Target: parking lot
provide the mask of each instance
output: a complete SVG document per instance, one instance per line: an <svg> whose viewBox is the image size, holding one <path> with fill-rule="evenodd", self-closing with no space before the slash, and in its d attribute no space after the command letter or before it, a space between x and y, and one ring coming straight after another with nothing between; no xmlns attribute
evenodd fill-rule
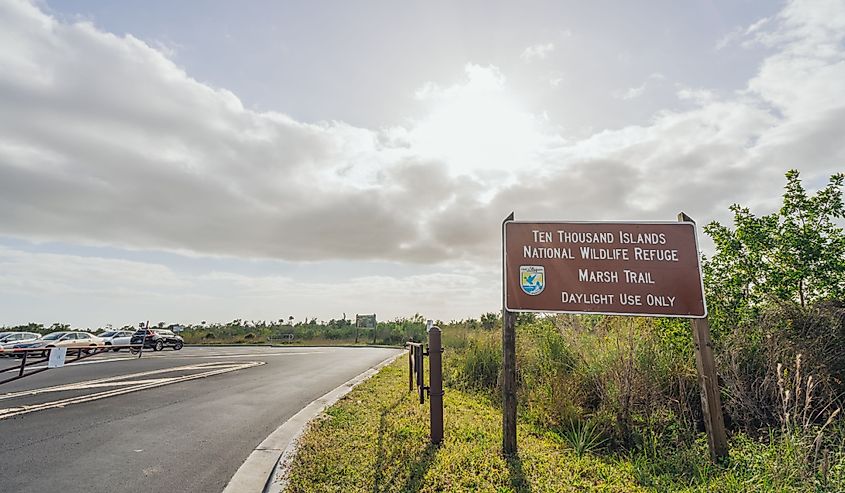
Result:
<svg viewBox="0 0 845 493"><path fill-rule="evenodd" d="M220 491L254 447L278 426L311 401L399 351L379 348L281 348L259 347L187 348L177 351L145 352L140 359L127 353L106 353L0 386L0 434L3 438L0 461L3 465L1 491L39 492L55 489L61 491ZM16 364L18 360L2 358L0 368Z"/></svg>

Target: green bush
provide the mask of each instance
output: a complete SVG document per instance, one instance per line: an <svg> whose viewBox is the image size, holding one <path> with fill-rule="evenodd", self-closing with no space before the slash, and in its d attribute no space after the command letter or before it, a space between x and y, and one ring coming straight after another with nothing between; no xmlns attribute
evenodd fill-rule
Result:
<svg viewBox="0 0 845 493"><path fill-rule="evenodd" d="M826 302L806 308L788 302L763 307L756 319L738 326L719 343L716 354L722 382L725 412L733 426L753 434L757 429L779 426L782 403L777 384L777 365L791 367L800 354L805 378L813 376L813 399L808 402L809 411L818 421L826 419L822 410L842 406L841 397L845 392L845 323L845 308L842 304Z"/></svg>

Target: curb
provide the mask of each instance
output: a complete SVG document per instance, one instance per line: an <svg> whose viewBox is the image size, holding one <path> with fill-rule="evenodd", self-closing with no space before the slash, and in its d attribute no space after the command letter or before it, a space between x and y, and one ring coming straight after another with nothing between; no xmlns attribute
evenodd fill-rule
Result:
<svg viewBox="0 0 845 493"><path fill-rule="evenodd" d="M273 344L269 347L282 347L305 348L375 348L398 349L404 349L405 345L385 345L381 344L373 345L356 345L352 344L338 345L303 345L291 344L283 345Z"/></svg>
<svg viewBox="0 0 845 493"><path fill-rule="evenodd" d="M201 347L210 348L221 347L258 347L289 348L377 348L402 349L406 346L400 345L384 345L380 344L376 345L356 345L352 344L336 345L309 345L287 344L273 344L264 343L260 344L184 344L184 347Z"/></svg>
<svg viewBox="0 0 845 493"><path fill-rule="evenodd" d="M273 347L269 344L264 343L260 344L202 344L192 343L190 344L186 343L183 347L206 347L210 348L219 347L221 348L226 347Z"/></svg>
<svg viewBox="0 0 845 493"><path fill-rule="evenodd" d="M359 384L373 376L382 368L407 353L403 351L388 358L337 387L312 402L281 425L256 447L228 482L222 493L240 493L249 492L280 493L287 487L286 475L297 448L297 442L307 426L313 419Z"/></svg>

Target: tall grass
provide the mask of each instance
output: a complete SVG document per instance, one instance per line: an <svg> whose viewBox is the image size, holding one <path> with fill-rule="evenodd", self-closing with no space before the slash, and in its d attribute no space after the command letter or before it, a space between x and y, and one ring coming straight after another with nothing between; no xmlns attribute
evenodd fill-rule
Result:
<svg viewBox="0 0 845 493"><path fill-rule="evenodd" d="M694 492L718 472L726 483L751 481L748 491L845 491L845 427L836 390L845 377L845 350L834 351L822 335L845 342L845 311L829 313L800 313L784 310L762 314L757 326L723 331L724 337L715 341L727 423L731 436L732 452L728 463L716 466L710 463L703 432L700 400L689 323L682 320L560 315L538 318L517 326L517 356L519 417L541 433L555 437L580 454L598 453L616 455L632 462L643 484L659 489L670 481L689 483ZM501 361L501 327L490 330L473 329L456 324L444 326L446 385L485 394L495 402L499 400ZM710 485L699 491L719 491L723 485Z"/></svg>
<svg viewBox="0 0 845 493"><path fill-rule="evenodd" d="M498 339L498 333L490 331L479 331L475 332L463 331L458 334L445 336L443 343L447 349L444 373L446 384L464 390L471 390L491 392L498 386L500 370L502 365L501 345Z"/></svg>

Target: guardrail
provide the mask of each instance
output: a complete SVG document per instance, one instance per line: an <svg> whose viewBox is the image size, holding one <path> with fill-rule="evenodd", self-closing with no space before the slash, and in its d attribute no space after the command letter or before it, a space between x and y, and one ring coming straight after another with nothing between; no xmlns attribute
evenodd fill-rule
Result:
<svg viewBox="0 0 845 493"><path fill-rule="evenodd" d="M409 392L413 392L416 385L419 396L420 404L424 403L426 394L429 394L431 433L431 444L440 444L443 439L443 399L444 393L442 385L442 355L441 332L440 327L432 326L428 332L428 351L424 350L423 344L411 341L406 343L409 350ZM429 386L424 385L424 356L429 356Z"/></svg>
<svg viewBox="0 0 845 493"><path fill-rule="evenodd" d="M0 369L0 374L17 371L17 375L0 381L0 385L42 372L51 369L49 366L32 370L27 372L26 367L43 363L48 363L52 350L57 348L44 347L46 348L19 348L4 352L3 354L20 358L20 365L14 365L8 368ZM85 359L92 356L105 353L116 350L127 348L134 354L138 354L139 359L143 353L143 348L142 344L135 344L133 345L113 345L78 347L68 347L64 362L73 362ZM68 358L75 353L75 358Z"/></svg>

